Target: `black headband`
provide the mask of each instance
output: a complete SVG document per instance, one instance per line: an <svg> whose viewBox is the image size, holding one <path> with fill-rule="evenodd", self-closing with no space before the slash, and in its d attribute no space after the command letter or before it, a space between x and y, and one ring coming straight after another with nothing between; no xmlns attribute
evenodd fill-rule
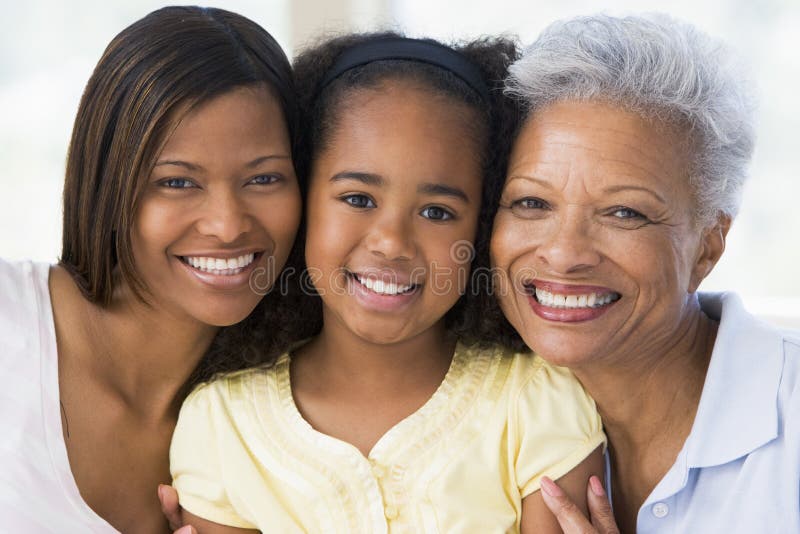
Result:
<svg viewBox="0 0 800 534"><path fill-rule="evenodd" d="M324 88L346 71L375 61L388 60L407 60L425 63L439 67L449 71L462 80L479 95L485 102L489 102L489 90L480 71L475 64L458 52L442 44L423 40L399 37L389 37L361 44L357 44L344 50L338 57L326 75L320 88Z"/></svg>

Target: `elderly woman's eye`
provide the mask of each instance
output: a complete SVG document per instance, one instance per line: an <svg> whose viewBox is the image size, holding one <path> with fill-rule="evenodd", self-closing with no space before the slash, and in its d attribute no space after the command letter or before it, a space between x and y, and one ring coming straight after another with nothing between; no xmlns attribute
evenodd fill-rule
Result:
<svg viewBox="0 0 800 534"><path fill-rule="evenodd" d="M620 206L612 209L612 216L621 219L633 219L646 220L646 217L642 214L632 209L625 207Z"/></svg>
<svg viewBox="0 0 800 534"><path fill-rule="evenodd" d="M511 202L509 206L513 214L520 218L524 218L528 219L539 218L543 216L545 211L551 207L544 201L535 197L524 197Z"/></svg>
<svg viewBox="0 0 800 534"><path fill-rule="evenodd" d="M543 209L547 208L547 204L543 200L533 197L528 197L516 200L511 204L512 209L529 210Z"/></svg>

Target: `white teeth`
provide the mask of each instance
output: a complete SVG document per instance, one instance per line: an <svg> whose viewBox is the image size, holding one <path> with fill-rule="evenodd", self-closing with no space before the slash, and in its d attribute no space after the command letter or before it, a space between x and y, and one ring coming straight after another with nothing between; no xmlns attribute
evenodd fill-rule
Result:
<svg viewBox="0 0 800 534"><path fill-rule="evenodd" d="M375 293L386 295L395 295L408 292L414 285L408 285L396 284L368 278L363 278L360 276L356 275L356 279L363 285Z"/></svg>
<svg viewBox="0 0 800 534"><path fill-rule="evenodd" d="M550 307L575 309L576 308L591 308L603 306L619 299L618 295L614 293L606 293L602 294L592 293L581 295L571 295L555 294L539 288L535 288L535 295L540 304Z"/></svg>
<svg viewBox="0 0 800 534"><path fill-rule="evenodd" d="M186 263L201 271L217 275L231 275L240 273L242 269L252 263L255 258L255 253L250 253L234 258L193 257L189 256L182 257Z"/></svg>

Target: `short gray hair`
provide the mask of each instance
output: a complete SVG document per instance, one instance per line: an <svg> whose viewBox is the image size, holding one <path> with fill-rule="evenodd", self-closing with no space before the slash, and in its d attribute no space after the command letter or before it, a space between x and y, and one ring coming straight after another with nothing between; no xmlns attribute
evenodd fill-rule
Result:
<svg viewBox="0 0 800 534"><path fill-rule="evenodd" d="M505 91L520 100L529 115L548 105L563 100L596 100L618 105L645 118L687 128L692 143L689 167L689 182L695 193L697 223L709 224L722 214L734 217L737 213L755 138L753 119L754 103L751 90L734 55L725 46L691 26L662 15L635 16L623 18L599 15L565 20L552 23L511 67Z"/></svg>

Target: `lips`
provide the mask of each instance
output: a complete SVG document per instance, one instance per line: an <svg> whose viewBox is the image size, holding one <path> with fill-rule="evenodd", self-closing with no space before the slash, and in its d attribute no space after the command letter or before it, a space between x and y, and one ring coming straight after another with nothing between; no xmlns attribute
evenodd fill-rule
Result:
<svg viewBox="0 0 800 534"><path fill-rule="evenodd" d="M223 290L238 289L249 287L250 276L257 265L261 264L259 260L265 255L265 251L256 251L204 253L177 256L179 263L193 278L210 287Z"/></svg>
<svg viewBox="0 0 800 534"><path fill-rule="evenodd" d="M533 311L539 316L548 320L560 322L580 322L595 319L604 313L621 298L621 294L609 288L597 286L575 285L569 285L543 281L533 281L525 284L529 301Z"/></svg>
<svg viewBox="0 0 800 534"><path fill-rule="evenodd" d="M383 276L379 277L356 273L351 273L351 275L357 282L376 294L387 296L392 296L401 295L413 292L420 285L411 283L402 283L398 280L398 276Z"/></svg>
<svg viewBox="0 0 800 534"><path fill-rule="evenodd" d="M217 275L231 275L240 273L245 268L255 261L260 254L251 252L234 257L194 256L179 256L181 261L200 271Z"/></svg>
<svg viewBox="0 0 800 534"><path fill-rule="evenodd" d="M421 284L410 283L410 277L391 272L381 272L379 276L372 274L356 273L347 271L347 277L349 292L362 306L376 312L397 312L406 308L420 293Z"/></svg>

